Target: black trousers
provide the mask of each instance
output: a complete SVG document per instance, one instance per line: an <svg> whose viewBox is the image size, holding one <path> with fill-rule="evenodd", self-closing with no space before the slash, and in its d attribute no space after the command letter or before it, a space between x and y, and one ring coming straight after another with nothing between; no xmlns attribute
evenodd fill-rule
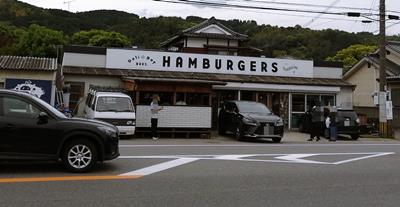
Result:
<svg viewBox="0 0 400 207"><path fill-rule="evenodd" d="M320 138L320 136L322 128L322 122L312 122L310 136L311 140L312 139L315 137Z"/></svg>
<svg viewBox="0 0 400 207"><path fill-rule="evenodd" d="M158 137L157 132L158 119L156 118L152 118L151 121L151 127L152 137Z"/></svg>

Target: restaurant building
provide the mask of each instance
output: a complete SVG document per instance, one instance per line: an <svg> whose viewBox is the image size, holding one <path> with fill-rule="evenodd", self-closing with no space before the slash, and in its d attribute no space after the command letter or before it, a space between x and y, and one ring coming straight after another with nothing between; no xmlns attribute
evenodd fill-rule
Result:
<svg viewBox="0 0 400 207"><path fill-rule="evenodd" d="M342 80L342 66L334 63L315 63L310 60L301 60L260 57L260 49L245 46L248 39L247 35L236 33L212 18L185 30L161 44L164 50L148 50L129 48L110 48L69 46L64 49L62 69L65 83L71 85L71 95L70 106L74 106L84 102L85 95L91 86L121 88L132 97L136 105L137 129L150 127L150 115L149 106L152 94L159 94L164 110L160 112L159 124L161 128L209 129L217 127L218 108L225 100L246 100L257 101L265 104L276 114L282 117L288 129L297 129L301 115L317 102L325 106L333 106L352 107L352 97L354 86ZM83 107L77 107L78 116L83 114Z"/></svg>

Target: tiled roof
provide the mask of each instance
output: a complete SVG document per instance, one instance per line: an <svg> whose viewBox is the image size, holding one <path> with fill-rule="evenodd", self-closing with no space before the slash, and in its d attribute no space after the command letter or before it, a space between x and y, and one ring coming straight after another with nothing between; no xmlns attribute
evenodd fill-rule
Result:
<svg viewBox="0 0 400 207"><path fill-rule="evenodd" d="M386 46L392 49L398 53L400 53L400 42L396 41L388 41L386 45L388 45Z"/></svg>
<svg viewBox="0 0 400 207"><path fill-rule="evenodd" d="M165 78L166 80L171 79L183 79L187 80L190 79L210 81L237 82L259 83L274 84L306 85L331 86L352 86L351 84L341 79L313 78L288 77L266 76L243 75L227 74L194 73L186 72L160 71L129 70L123 69L112 69L100 68L78 67L64 66L63 69L64 74L89 75L105 75L127 77L139 77L158 78L156 79Z"/></svg>
<svg viewBox="0 0 400 207"><path fill-rule="evenodd" d="M51 71L55 71L57 68L57 62L56 58L46 58L32 57L10 56L0 56L0 70L30 70Z"/></svg>
<svg viewBox="0 0 400 207"><path fill-rule="evenodd" d="M388 59L386 59L385 66L386 66L386 70L391 72L392 73L397 75L400 74L400 65L397 65L397 64L393 62ZM367 59L373 62L378 65L379 65L379 58L375 55L372 54L367 56Z"/></svg>
<svg viewBox="0 0 400 207"><path fill-rule="evenodd" d="M191 37L205 37L221 39L242 40L247 40L248 36L244 34L241 34L230 29L222 24L213 17L210 17L212 18L206 20L201 23L189 28L182 31L177 35L165 41L160 44L161 46L165 46L179 39L184 36ZM196 31L200 30L209 26L211 25L216 25L231 34L229 35L225 34L203 33L196 33Z"/></svg>

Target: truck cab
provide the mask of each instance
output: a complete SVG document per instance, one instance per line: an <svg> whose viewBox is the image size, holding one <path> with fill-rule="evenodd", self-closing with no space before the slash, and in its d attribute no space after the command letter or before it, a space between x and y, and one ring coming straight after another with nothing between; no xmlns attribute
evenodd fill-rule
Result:
<svg viewBox="0 0 400 207"><path fill-rule="evenodd" d="M129 136L134 135L135 131L136 123L136 116L135 111L132 100L129 96L121 92L106 92L91 90L88 94L85 106L84 113L86 118L91 119L96 119L110 123L117 127L119 131L119 136Z"/></svg>

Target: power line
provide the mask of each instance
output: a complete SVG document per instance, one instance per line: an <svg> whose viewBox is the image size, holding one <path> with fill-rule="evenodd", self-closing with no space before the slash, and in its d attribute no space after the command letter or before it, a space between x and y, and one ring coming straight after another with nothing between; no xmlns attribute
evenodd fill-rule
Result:
<svg viewBox="0 0 400 207"><path fill-rule="evenodd" d="M308 13L323 14L334 15L347 15L347 12L328 12L312 10L289 9L283 8L268 7L244 5L232 4L220 3L203 1L187 0L152 0L155 1L166 2L170 3L183 4L187 4L205 6L227 7L232 8L257 9L260 10L285 11L289 12ZM361 14L364 15L372 15L370 14ZM372 14L375 15L379 15L377 14Z"/></svg>
<svg viewBox="0 0 400 207"><path fill-rule="evenodd" d="M313 23L315 19L317 19L323 15L324 14L319 14L317 15L308 22L307 23L302 26L305 27L306 27ZM341 1L339 0L334 0L329 7L328 7L323 11L328 11L330 9L339 2Z"/></svg>
<svg viewBox="0 0 400 207"><path fill-rule="evenodd" d="M372 12L373 11L377 12L379 11L378 9L366 8L354 7L334 6L330 6L314 4L293 3L285 2L267 1L257 0L228 0L226 1L241 2L257 3L268 4L276 4L281 5L298 6L306 7L325 8L341 9L350 10L355 10ZM387 12L396 13L400 14L400 12L398 11L390 10L386 10Z"/></svg>

